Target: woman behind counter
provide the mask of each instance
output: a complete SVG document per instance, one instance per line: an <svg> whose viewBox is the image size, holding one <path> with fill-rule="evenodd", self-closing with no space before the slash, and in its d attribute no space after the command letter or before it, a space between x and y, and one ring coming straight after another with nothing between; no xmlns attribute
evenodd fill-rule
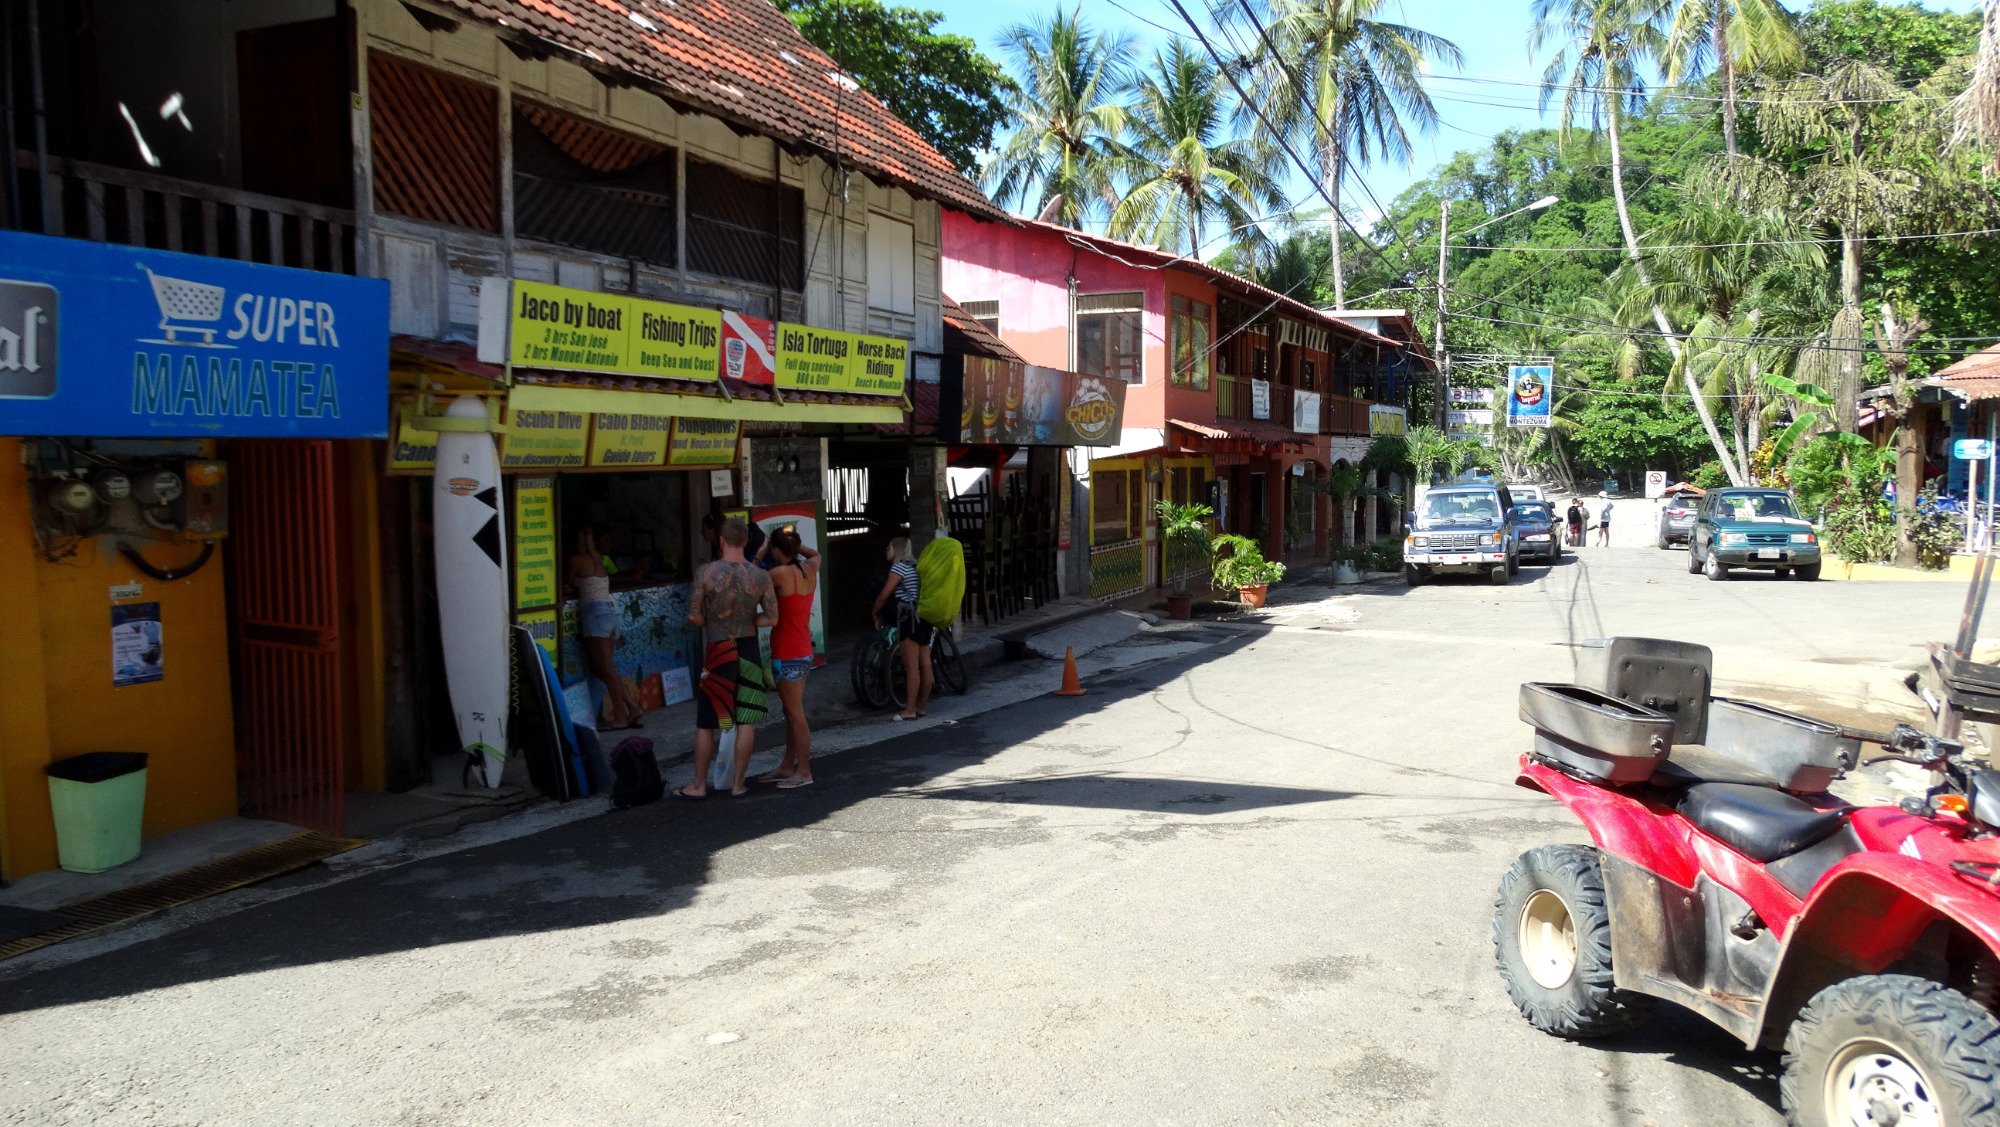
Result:
<svg viewBox="0 0 2000 1127"><path fill-rule="evenodd" d="M593 527L586 525L578 531L574 551L568 562L568 578L577 595L580 639L591 671L604 688L603 722L599 730L611 731L641 728L644 710L635 693L616 668L614 659L619 611L610 596L610 570L606 564L605 546Z"/></svg>

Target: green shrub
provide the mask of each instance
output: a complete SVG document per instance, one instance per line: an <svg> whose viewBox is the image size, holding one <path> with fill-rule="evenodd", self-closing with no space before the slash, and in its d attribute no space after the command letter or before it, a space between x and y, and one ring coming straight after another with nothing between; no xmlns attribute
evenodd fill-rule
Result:
<svg viewBox="0 0 2000 1127"><path fill-rule="evenodd" d="M1952 556L1962 542L1961 530L1954 519L1937 508L1937 482L1924 486L1915 506L1903 506L1901 511L1911 539L1916 547L1919 567L1926 570L1946 570L1950 565Z"/></svg>
<svg viewBox="0 0 2000 1127"><path fill-rule="evenodd" d="M1896 549L1896 531L1893 510L1881 493L1879 483L1866 485L1851 482L1842 484L1825 505L1825 542L1848 563L1873 563L1887 561Z"/></svg>
<svg viewBox="0 0 2000 1127"><path fill-rule="evenodd" d="M1367 566L1369 570L1380 572L1399 572L1403 565L1403 555L1404 541L1399 537L1384 537L1367 546L1368 559Z"/></svg>
<svg viewBox="0 0 2000 1127"><path fill-rule="evenodd" d="M1689 479L1689 483L1705 490L1723 487L1729 484L1728 476L1718 461L1711 460L1698 466Z"/></svg>
<svg viewBox="0 0 2000 1127"><path fill-rule="evenodd" d="M1239 589L1272 584L1282 579L1286 569L1284 563L1266 560L1255 540L1240 535L1224 534L1211 540L1211 548L1216 556L1212 570L1213 585L1219 589Z"/></svg>

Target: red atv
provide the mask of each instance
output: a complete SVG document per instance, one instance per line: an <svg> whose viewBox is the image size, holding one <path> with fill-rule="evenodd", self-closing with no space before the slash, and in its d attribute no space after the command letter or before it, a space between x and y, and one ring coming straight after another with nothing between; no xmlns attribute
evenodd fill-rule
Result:
<svg viewBox="0 0 2000 1127"><path fill-rule="evenodd" d="M1710 696L1711 655L1705 646L1622 637L1586 648L1577 684L1525 684L1519 710L1536 734L1516 782L1555 797L1581 819L1596 844L1541 846L1519 857L1500 886L1492 929L1499 968L1513 1002L1535 1028L1570 1039L1605 1037L1629 1027L1654 997L1693 1009L1753 1047L1783 1047L1782 1099L1794 1126L2000 1127L2000 773L1966 763L1958 745L1903 727L1879 739L1753 703ZM1892 806L1853 807L1825 792L1855 762L1862 740L1887 745L1889 756L1936 772L1930 794Z"/></svg>

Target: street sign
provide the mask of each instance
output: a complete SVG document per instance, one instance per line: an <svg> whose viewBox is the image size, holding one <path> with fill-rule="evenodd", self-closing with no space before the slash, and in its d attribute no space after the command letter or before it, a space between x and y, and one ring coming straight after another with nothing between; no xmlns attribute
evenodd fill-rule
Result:
<svg viewBox="0 0 2000 1127"><path fill-rule="evenodd" d="M1663 471L1646 471L1645 496L1650 499L1664 497L1667 484L1667 474Z"/></svg>
<svg viewBox="0 0 2000 1127"><path fill-rule="evenodd" d="M1490 427L1493 423L1495 412L1490 409L1454 409L1447 411L1447 421L1450 428L1460 429L1472 427Z"/></svg>
<svg viewBox="0 0 2000 1127"><path fill-rule="evenodd" d="M1981 439L1961 439L1954 443L1953 452L1956 459L1972 461L1989 459L1994 454L1994 444L1991 440Z"/></svg>

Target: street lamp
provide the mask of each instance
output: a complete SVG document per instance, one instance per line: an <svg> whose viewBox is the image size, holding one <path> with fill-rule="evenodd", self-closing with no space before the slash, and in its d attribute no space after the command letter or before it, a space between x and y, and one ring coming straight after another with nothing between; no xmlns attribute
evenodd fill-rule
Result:
<svg viewBox="0 0 2000 1127"><path fill-rule="evenodd" d="M1447 368L1448 358L1444 342L1446 307L1446 277L1448 248L1450 199L1441 197L1441 216L1439 238L1439 257L1436 283L1435 322L1433 345L1437 374L1435 389L1435 417L1441 429L1446 429ZM1524 206L1481 223L1462 233L1467 236L1498 222L1523 213L1542 210L1559 203L1559 197L1551 193Z"/></svg>

